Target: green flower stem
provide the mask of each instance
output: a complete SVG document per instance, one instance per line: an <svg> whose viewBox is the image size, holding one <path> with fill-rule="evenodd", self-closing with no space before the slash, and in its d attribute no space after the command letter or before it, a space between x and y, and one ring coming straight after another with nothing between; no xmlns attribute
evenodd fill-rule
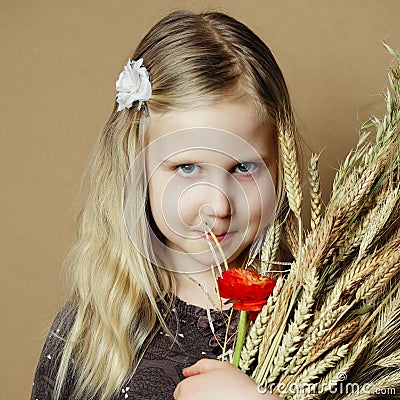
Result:
<svg viewBox="0 0 400 400"><path fill-rule="evenodd" d="M233 359L233 365L237 367L239 366L240 357L246 334L247 316L247 311L241 311L240 313L240 317L238 333L237 339L236 341L234 354Z"/></svg>

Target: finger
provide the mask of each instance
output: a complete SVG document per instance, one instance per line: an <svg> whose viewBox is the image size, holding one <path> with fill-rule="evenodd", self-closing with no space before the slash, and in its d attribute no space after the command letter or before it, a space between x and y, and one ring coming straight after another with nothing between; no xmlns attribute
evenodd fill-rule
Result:
<svg viewBox="0 0 400 400"><path fill-rule="evenodd" d="M202 359L197 362L191 366L184 369L183 370L182 372L185 377L187 377L204 373L208 371L223 368L225 365L225 363L221 361L213 359Z"/></svg>

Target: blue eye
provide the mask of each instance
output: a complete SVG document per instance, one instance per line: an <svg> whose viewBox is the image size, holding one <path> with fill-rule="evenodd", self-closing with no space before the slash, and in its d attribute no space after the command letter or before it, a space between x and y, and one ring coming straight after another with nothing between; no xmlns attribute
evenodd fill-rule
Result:
<svg viewBox="0 0 400 400"><path fill-rule="evenodd" d="M178 166L177 165L176 170L182 175L193 175L200 172L200 168L198 165L192 164L183 164Z"/></svg>
<svg viewBox="0 0 400 400"><path fill-rule="evenodd" d="M256 163L252 162L245 162L238 164L235 168L235 172L237 172L241 174L248 174L253 173L257 166Z"/></svg>

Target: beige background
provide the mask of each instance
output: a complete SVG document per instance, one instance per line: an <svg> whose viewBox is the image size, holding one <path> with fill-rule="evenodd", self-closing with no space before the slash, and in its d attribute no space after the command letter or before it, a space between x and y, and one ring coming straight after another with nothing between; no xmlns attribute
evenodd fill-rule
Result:
<svg viewBox="0 0 400 400"><path fill-rule="evenodd" d="M321 164L325 198L333 176L334 168L356 141L359 123L382 109L381 93L386 83L386 68L392 60L380 43L383 38L394 47L400 49L400 9L398 0L282 1L138 1L134 0L88 1L27 0L3 2L0 13L1 49L1 151L2 174L1 301L2 318L1 335L1 399L23 399L29 396L35 366L48 326L61 302L59 275L64 257L74 238L73 221L81 178L92 145L111 111L114 97L114 83L123 65L143 34L166 13L177 8L200 10L211 8L224 10L247 24L267 42L282 68L292 94L301 130L307 142L315 152L324 149Z"/></svg>

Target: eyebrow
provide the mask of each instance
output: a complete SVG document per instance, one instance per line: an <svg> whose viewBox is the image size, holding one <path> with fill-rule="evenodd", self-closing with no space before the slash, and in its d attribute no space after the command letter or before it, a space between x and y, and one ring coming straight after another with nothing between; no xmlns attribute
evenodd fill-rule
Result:
<svg viewBox="0 0 400 400"><path fill-rule="evenodd" d="M160 161L159 165L163 165L168 167L176 165L193 164L205 164L205 161L200 158L202 157L186 156L183 154L176 154L172 156L164 159L165 160ZM245 162L260 161L266 162L271 160L271 155L266 155L264 154L257 157L242 157L239 159L229 156L233 161L237 163ZM211 162L206 162L208 164Z"/></svg>
<svg viewBox="0 0 400 400"><path fill-rule="evenodd" d="M199 162L195 160L199 158L191 157L177 157L173 156L162 160L160 163L161 164L173 165L182 164L194 164Z"/></svg>

